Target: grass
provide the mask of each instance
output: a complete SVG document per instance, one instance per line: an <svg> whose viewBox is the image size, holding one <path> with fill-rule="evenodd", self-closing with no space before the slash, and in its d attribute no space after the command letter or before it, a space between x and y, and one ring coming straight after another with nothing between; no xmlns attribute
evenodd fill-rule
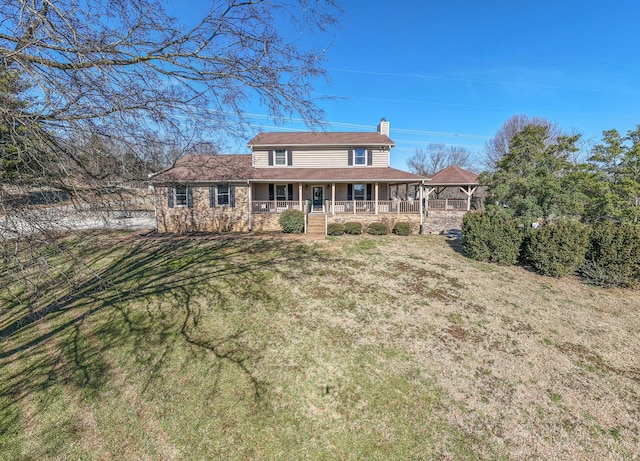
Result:
<svg viewBox="0 0 640 461"><path fill-rule="evenodd" d="M345 236L322 243L260 237L148 237L127 233L78 233L25 257L20 270L5 259L0 283L0 459L531 459L616 459L640 457L640 370L639 366L640 292L596 289L573 279L547 279L517 267L500 267L466 260L443 236ZM23 284L19 275L27 273L35 284Z"/></svg>

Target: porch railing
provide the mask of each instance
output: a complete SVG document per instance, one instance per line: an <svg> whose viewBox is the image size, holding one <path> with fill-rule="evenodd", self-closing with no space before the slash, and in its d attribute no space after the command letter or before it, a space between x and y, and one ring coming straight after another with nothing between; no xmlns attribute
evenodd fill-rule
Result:
<svg viewBox="0 0 640 461"><path fill-rule="evenodd" d="M252 211L257 214L264 213L280 213L288 209L301 209L299 201L292 201L270 200L263 200L261 201L252 201ZM306 201L303 201L303 210L306 203Z"/></svg>
<svg viewBox="0 0 640 461"><path fill-rule="evenodd" d="M427 208L431 210L438 210L461 211L467 211L467 200L455 199L430 199L427 203Z"/></svg>
<svg viewBox="0 0 640 461"><path fill-rule="evenodd" d="M373 200L347 200L331 202L327 200L325 203L325 209L328 214L376 214L376 202ZM379 200L377 208L378 214L420 214L420 205L419 200ZM252 201L252 210L254 214L269 213L280 213L288 209L301 209L309 208L306 200L302 202L302 208L299 201L263 200L257 201ZM432 210L463 211L467 211L467 200L455 199L431 199L426 202L426 208Z"/></svg>
<svg viewBox="0 0 640 461"><path fill-rule="evenodd" d="M371 201L352 200L350 201L335 201L333 210L331 207L331 202L327 202L330 213L339 214L375 214L376 210L376 201ZM420 210L419 201L378 200L377 214L418 214Z"/></svg>

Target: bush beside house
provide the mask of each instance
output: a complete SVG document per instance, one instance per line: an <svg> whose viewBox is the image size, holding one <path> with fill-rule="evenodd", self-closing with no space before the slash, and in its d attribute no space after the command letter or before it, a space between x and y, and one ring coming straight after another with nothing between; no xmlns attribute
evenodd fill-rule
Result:
<svg viewBox="0 0 640 461"><path fill-rule="evenodd" d="M299 234L304 232L305 219L304 212L300 210L289 209L282 212L279 219L280 224L284 233L294 233Z"/></svg>
<svg viewBox="0 0 640 461"><path fill-rule="evenodd" d="M343 224L339 223L332 223L327 226L327 234L330 236L339 236L344 234L345 232L345 227Z"/></svg>
<svg viewBox="0 0 640 461"><path fill-rule="evenodd" d="M393 233L400 236L407 236L411 234L411 227L409 223L405 222L398 222L393 226L392 233Z"/></svg>
<svg viewBox="0 0 640 461"><path fill-rule="evenodd" d="M358 235L362 234L362 223L358 222L348 222L344 224L344 232L345 234L354 235Z"/></svg>
<svg viewBox="0 0 640 461"><path fill-rule="evenodd" d="M372 222L368 227L367 232L372 235L386 235L390 232L386 224L382 222Z"/></svg>

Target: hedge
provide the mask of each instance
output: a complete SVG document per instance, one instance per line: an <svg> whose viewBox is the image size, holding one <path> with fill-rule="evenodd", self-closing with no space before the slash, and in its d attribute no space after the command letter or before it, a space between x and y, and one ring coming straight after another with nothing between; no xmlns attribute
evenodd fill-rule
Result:
<svg viewBox="0 0 640 461"><path fill-rule="evenodd" d="M515 264L519 257L523 236L523 232L519 230L515 221L499 214L490 214L486 212L472 212L466 214L463 220L462 233L462 250L467 257L481 261L492 262L503 265Z"/></svg>
<svg viewBox="0 0 640 461"><path fill-rule="evenodd" d="M622 224L609 222L592 225L589 246L586 252L584 263L580 269L580 273L586 282L596 285L610 287L616 286L623 287L638 285L640 281L640 226L632 224Z"/></svg>
<svg viewBox="0 0 640 461"><path fill-rule="evenodd" d="M523 253L525 262L532 265L540 274L558 277L575 273L582 266L589 243L589 232L588 227L578 222L566 221L545 225L537 229L532 229L525 238L523 246Z"/></svg>

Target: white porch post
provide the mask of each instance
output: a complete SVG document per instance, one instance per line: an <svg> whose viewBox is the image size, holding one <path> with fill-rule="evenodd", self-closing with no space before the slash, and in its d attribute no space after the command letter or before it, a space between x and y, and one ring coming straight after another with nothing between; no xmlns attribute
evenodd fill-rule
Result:
<svg viewBox="0 0 640 461"><path fill-rule="evenodd" d="M424 218L423 213L423 183L420 183L419 188L419 203L420 223L420 230L419 228L420 233L423 233L423 222Z"/></svg>
<svg viewBox="0 0 640 461"><path fill-rule="evenodd" d="M252 192L252 185L248 180L247 182L247 196L249 212L248 215L248 226L249 230L252 230L253 218L253 213Z"/></svg>
<svg viewBox="0 0 640 461"><path fill-rule="evenodd" d="M331 184L331 205L332 215L335 215L335 200L336 190L336 186L335 182Z"/></svg>
<svg viewBox="0 0 640 461"><path fill-rule="evenodd" d="M375 183L374 184L374 196L375 200L374 211L375 209L374 214L378 215L378 208L379 188L379 183L377 182Z"/></svg>
<svg viewBox="0 0 640 461"><path fill-rule="evenodd" d="M299 183L298 191L299 199L299 208L304 211L303 204L303 196L302 198L303 191L303 187L302 183Z"/></svg>

